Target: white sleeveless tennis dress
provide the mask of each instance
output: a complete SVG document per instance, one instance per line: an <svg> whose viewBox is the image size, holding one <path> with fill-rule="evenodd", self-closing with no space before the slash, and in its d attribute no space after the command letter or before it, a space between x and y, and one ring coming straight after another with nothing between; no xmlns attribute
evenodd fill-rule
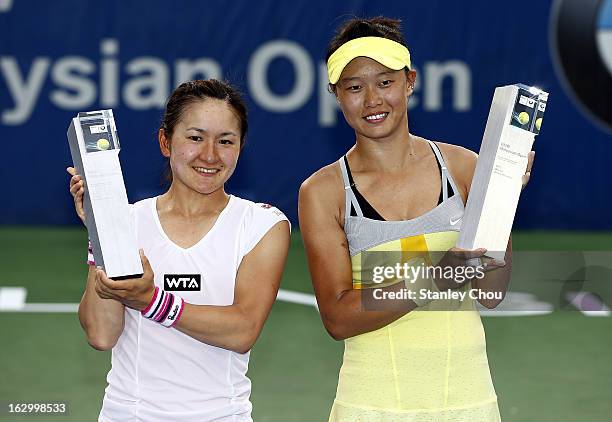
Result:
<svg viewBox="0 0 612 422"><path fill-rule="evenodd" d="M112 367L107 377L108 384L98 422L132 422L139 421L154 422L251 421L250 381L246 375L250 353L242 354L200 342L173 328L166 328L141 316L140 312L125 308L125 328L112 352ZM145 199L132 206L139 245L149 260L155 275L155 285L164 288L164 275L201 275L201 291L173 292L189 303L200 305L229 305L233 304L236 275L242 259L276 223L288 219L278 209L266 204L258 204L230 195L230 200L209 232L195 245L186 249L174 244L163 231L156 209L156 198Z"/></svg>

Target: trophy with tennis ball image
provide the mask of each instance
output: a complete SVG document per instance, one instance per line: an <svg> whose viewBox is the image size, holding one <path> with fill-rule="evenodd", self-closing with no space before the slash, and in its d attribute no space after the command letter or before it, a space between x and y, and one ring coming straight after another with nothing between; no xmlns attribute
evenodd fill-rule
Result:
<svg viewBox="0 0 612 422"><path fill-rule="evenodd" d="M522 188L522 178L528 166L528 155L532 148L535 138L539 134L549 94L537 88L519 84L495 88L494 94L464 215L457 246L466 249L487 248L486 256L497 259L503 260Z"/></svg>
<svg viewBox="0 0 612 422"><path fill-rule="evenodd" d="M73 164L85 184L84 205L87 228L92 247L96 265L103 267L108 277L115 279L138 277L143 274L134 224L131 215L119 159L120 146L112 109L87 112L80 112L71 122L67 132Z"/></svg>

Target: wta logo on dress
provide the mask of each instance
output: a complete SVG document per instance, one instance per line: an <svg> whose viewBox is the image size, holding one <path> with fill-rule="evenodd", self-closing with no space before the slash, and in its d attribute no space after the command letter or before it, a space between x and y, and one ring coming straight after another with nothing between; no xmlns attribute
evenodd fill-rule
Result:
<svg viewBox="0 0 612 422"><path fill-rule="evenodd" d="M164 291L201 291L201 274L165 274L164 277Z"/></svg>

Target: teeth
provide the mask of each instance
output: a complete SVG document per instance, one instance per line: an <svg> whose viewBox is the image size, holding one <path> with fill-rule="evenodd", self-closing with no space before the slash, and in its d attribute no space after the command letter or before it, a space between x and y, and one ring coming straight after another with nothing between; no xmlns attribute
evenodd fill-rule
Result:
<svg viewBox="0 0 612 422"><path fill-rule="evenodd" d="M208 173L210 174L215 173L219 171L218 169L211 169L200 167L194 167L195 170L201 173Z"/></svg>
<svg viewBox="0 0 612 422"><path fill-rule="evenodd" d="M366 116L366 119L369 120L376 120L384 118L388 113L382 113L380 114L373 115L369 116Z"/></svg>

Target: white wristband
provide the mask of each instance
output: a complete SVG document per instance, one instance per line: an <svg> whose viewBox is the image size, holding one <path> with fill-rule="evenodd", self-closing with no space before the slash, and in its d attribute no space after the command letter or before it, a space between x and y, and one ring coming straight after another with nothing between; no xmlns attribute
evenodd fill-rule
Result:
<svg viewBox="0 0 612 422"><path fill-rule="evenodd" d="M146 318L159 323L166 327L172 327L177 323L182 314L185 304L183 299L179 296L156 287L151 301L147 307L140 312Z"/></svg>
<svg viewBox="0 0 612 422"><path fill-rule="evenodd" d="M160 322L163 326L167 327L171 327L178 322L184 308L184 300L180 296L172 294L174 301L170 306L169 310L164 319Z"/></svg>
<svg viewBox="0 0 612 422"><path fill-rule="evenodd" d="M161 303L165 296L165 292L157 287L154 289L154 294L152 299L148 306L143 310L142 309L141 313L145 318L151 319L159 310Z"/></svg>

